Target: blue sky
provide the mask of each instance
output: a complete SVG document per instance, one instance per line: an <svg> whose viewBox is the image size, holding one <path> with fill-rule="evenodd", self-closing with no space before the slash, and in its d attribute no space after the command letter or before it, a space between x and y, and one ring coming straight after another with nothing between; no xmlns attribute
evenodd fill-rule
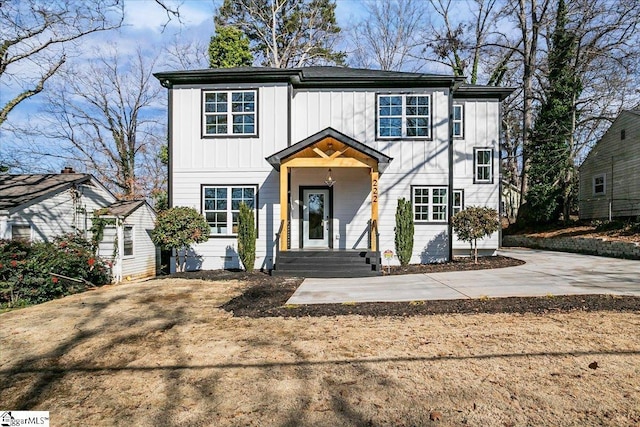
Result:
<svg viewBox="0 0 640 427"><path fill-rule="evenodd" d="M124 24L119 30L92 34L82 39L81 43L69 50L73 57L67 63L80 66L105 49L117 49L118 53L124 57L134 53L139 47L145 55L154 56L159 55L161 59L153 71L170 70L171 66L162 63L163 55L160 54L165 47L173 42L185 43L197 41L206 47L214 30L213 17L222 0L166 0L166 4L172 6L179 5L181 20L169 19L166 12L153 0L125 0L125 17ZM27 128L39 120L38 116L46 100L41 93L19 104L9 115L6 125ZM336 12L339 25L344 29L348 28L351 21L361 15L363 10L361 0L336 0ZM0 91L0 101L3 105L21 89L15 84L6 80ZM14 136L5 128L0 131L0 150L5 154L13 149ZM56 160L45 161L33 164L34 172L54 171L61 166ZM24 64L21 69L14 67L13 71L17 76L29 72L28 65ZM55 76L46 85L51 86L57 82Z"/></svg>

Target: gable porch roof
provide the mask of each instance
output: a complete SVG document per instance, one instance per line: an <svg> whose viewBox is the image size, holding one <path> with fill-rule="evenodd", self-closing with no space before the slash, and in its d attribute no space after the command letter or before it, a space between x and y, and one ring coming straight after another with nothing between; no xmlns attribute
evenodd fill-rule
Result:
<svg viewBox="0 0 640 427"><path fill-rule="evenodd" d="M355 150L344 157L371 159L376 163L377 169L381 174L385 170L393 159L386 155L330 127L323 130L300 141L266 158L275 170L280 171L280 167L283 162L298 156L303 156L305 151L318 153L324 164L317 166L341 166L338 161L338 156L333 156L319 153L317 145L323 142L323 146L330 145L333 140L344 147L335 147L335 149L342 148L342 154L347 154L348 150Z"/></svg>

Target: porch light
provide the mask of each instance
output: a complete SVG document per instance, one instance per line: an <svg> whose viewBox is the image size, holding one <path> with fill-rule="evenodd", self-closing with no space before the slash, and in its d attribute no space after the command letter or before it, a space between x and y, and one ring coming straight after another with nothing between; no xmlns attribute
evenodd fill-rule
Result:
<svg viewBox="0 0 640 427"><path fill-rule="evenodd" d="M328 170L327 177L325 181L326 185L330 187L331 187L335 184L336 180L333 179L331 175L331 173L332 171L330 167Z"/></svg>

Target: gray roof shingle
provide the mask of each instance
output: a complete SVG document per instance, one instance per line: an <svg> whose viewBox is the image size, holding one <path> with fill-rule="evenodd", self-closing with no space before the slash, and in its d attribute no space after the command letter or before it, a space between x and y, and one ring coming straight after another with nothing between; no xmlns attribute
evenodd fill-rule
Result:
<svg viewBox="0 0 640 427"><path fill-rule="evenodd" d="M75 184L79 184L91 180L91 175L87 174L71 173L67 174L31 174L9 175L0 175L0 210L10 209L30 202L38 198L63 191Z"/></svg>

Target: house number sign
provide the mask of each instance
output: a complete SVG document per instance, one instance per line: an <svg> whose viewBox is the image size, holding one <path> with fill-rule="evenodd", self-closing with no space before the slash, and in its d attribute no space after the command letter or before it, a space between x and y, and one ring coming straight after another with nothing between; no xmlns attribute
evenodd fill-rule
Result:
<svg viewBox="0 0 640 427"><path fill-rule="evenodd" d="M377 203L378 201L378 181L377 179L373 179L372 182L372 201L373 203Z"/></svg>

